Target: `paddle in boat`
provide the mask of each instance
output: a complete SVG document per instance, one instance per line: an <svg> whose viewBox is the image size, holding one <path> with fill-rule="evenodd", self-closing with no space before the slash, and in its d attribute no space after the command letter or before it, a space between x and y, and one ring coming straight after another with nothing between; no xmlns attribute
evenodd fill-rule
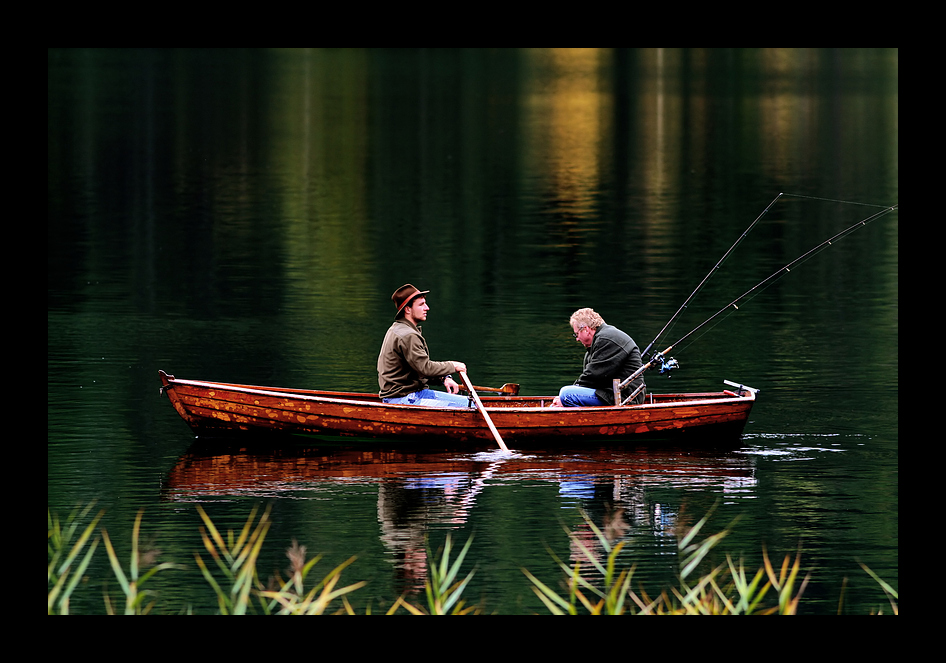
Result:
<svg viewBox="0 0 946 663"><path fill-rule="evenodd" d="M397 439L413 442L459 442L503 440L512 448L553 444L556 440L630 442L652 437L664 438L681 436L736 440L740 436L755 400L757 390L727 381L728 389L714 393L647 394L643 404L594 407L550 407L553 396L518 396L518 384L495 389L476 387L467 390L473 399L477 391L493 394L476 397L470 408L426 407L383 403L377 393L357 393L283 388L180 379L159 370L163 391L179 414L199 437L231 436L254 433L303 435L327 438Z"/></svg>

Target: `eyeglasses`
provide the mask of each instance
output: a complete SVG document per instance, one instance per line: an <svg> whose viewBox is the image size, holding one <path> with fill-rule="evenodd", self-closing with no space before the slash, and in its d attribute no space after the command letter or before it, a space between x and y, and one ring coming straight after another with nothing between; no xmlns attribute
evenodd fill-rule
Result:
<svg viewBox="0 0 946 663"><path fill-rule="evenodd" d="M587 328L588 327L583 325L581 326L580 326L577 332L573 332L573 336L576 340L583 329Z"/></svg>

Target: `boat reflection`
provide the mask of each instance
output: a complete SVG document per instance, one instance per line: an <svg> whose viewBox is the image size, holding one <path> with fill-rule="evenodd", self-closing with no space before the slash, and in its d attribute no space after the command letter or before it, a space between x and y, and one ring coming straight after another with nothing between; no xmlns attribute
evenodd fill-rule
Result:
<svg viewBox="0 0 946 663"><path fill-rule="evenodd" d="M337 448L262 449L249 447L203 447L197 444L186 452L169 473L162 498L174 502L205 501L222 497L303 498L321 493L330 499L355 485L376 487L379 536L397 572L399 584L406 592L422 589L425 580L427 533L434 529L460 528L469 522L478 498L489 488L541 483L555 484L562 508L582 509L611 542L643 535L670 544L675 538L677 513L647 494L655 488L703 489L723 494L752 493L756 486L753 458L740 454L716 454L668 449L607 450L591 449L563 453L507 455L498 451L464 454L453 451L414 453L406 450ZM572 559L586 561L578 541L588 550L599 551L597 538L587 521L572 531Z"/></svg>

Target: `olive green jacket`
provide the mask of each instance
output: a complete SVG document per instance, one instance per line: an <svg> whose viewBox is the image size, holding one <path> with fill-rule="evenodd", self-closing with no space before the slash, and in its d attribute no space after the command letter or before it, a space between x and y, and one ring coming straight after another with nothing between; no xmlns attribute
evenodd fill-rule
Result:
<svg viewBox="0 0 946 663"><path fill-rule="evenodd" d="M428 348L420 327L414 325L403 319L397 319L385 334L377 364L380 398L397 398L427 387L428 380L433 379L439 382L456 370L453 361L437 362L430 360Z"/></svg>

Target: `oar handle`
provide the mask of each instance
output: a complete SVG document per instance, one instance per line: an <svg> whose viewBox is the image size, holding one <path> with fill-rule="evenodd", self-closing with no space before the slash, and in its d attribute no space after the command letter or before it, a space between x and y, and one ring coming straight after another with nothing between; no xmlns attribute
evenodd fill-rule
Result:
<svg viewBox="0 0 946 663"><path fill-rule="evenodd" d="M502 450L509 454L509 450L502 439L499 433L485 409L474 387L465 371L459 371L460 375L470 394L474 400L478 410L481 414L486 422L494 438Z"/></svg>

